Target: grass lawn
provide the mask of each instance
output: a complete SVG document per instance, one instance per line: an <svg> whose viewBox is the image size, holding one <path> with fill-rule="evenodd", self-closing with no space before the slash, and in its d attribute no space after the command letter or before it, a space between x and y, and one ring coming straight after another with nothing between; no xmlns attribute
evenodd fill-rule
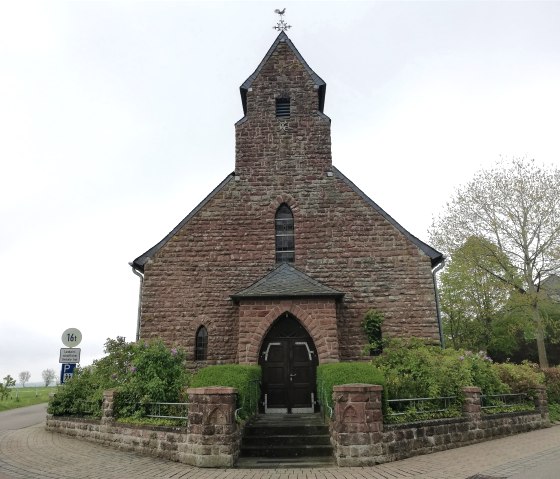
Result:
<svg viewBox="0 0 560 479"><path fill-rule="evenodd" d="M55 387L15 387L10 389L10 396L6 399L0 401L0 411L1 411L38 404L48 402L50 393L56 392L57 388Z"/></svg>

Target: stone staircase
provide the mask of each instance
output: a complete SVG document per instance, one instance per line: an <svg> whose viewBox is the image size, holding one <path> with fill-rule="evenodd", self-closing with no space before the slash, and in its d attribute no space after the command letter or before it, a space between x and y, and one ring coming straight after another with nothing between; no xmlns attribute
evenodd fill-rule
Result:
<svg viewBox="0 0 560 479"><path fill-rule="evenodd" d="M320 414L259 414L248 421L245 427L242 440L240 455L237 464L237 468L277 468L300 467L328 467L334 465L333 450L330 441L329 431Z"/></svg>

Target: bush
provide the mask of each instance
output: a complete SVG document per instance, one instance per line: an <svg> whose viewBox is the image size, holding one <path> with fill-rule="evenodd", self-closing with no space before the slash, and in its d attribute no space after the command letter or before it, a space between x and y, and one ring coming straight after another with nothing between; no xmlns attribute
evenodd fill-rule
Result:
<svg viewBox="0 0 560 479"><path fill-rule="evenodd" d="M339 363L332 363L319 365L317 369L317 390L321 404L332 408L332 401L333 387L337 385L350 384L368 384L385 385L383 373L369 362L341 362Z"/></svg>
<svg viewBox="0 0 560 479"><path fill-rule="evenodd" d="M116 389L118 393L115 402L114 412L116 417L142 417L145 413L144 404L151 402L180 402L182 389L188 384L188 375L185 369L185 355L176 348L168 349L161 340L138 343L128 343L120 336L116 340L108 339L105 345L106 356L99 360L94 361L92 366L75 370L73 378L67 383L59 387L54 397L49 404L49 413L56 415L81 415L89 413L100 417L103 391L109 389Z"/></svg>
<svg viewBox="0 0 560 479"><path fill-rule="evenodd" d="M451 349L444 350L437 346L426 345L424 341L416 338L407 339L392 339L386 345L383 353L373 360L373 364L381 369L385 377L388 399L456 396L461 397L463 386L478 386L487 394L506 392L507 388L500 380L492 368L491 360L483 353L473 353L469 351L458 351Z"/></svg>
<svg viewBox="0 0 560 479"><path fill-rule="evenodd" d="M495 363L493 367L502 382L507 385L511 393L525 393L536 387L536 386L544 384L544 375L535 364L523 361L522 364L504 363Z"/></svg>
<svg viewBox="0 0 560 479"><path fill-rule="evenodd" d="M560 367L552 367L541 369L544 374L545 383L547 388L547 394L549 403L555 403L560 404Z"/></svg>
<svg viewBox="0 0 560 479"><path fill-rule="evenodd" d="M556 422L560 422L560 404L558 403L549 403L548 408L549 406L549 415L550 421L554 423Z"/></svg>
<svg viewBox="0 0 560 479"><path fill-rule="evenodd" d="M238 391L238 409L240 407L239 418L246 419L255 413L260 397L260 388L261 370L260 366L248 365L230 364L228 365L222 365L208 366L199 370L193 377L190 386L195 387L226 386L236 388Z"/></svg>

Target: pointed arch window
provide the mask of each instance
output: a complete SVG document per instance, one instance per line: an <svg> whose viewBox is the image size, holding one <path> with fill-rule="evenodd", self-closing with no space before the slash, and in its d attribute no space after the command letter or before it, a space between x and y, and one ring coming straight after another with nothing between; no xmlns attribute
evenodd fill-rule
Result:
<svg viewBox="0 0 560 479"><path fill-rule="evenodd" d="M293 263L295 258L294 222L292 211L287 204L284 203L279 206L276 213L275 222L276 248L276 262L279 263L285 263L283 262Z"/></svg>
<svg viewBox="0 0 560 479"><path fill-rule="evenodd" d="M203 361L207 359L208 334L207 330L204 326L200 326L197 331L196 335L195 356L195 361Z"/></svg>

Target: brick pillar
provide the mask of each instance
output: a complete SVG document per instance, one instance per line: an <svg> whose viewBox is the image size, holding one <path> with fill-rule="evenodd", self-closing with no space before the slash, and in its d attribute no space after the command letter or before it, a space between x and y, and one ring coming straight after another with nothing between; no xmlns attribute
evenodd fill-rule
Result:
<svg viewBox="0 0 560 479"><path fill-rule="evenodd" d="M548 404L546 386L542 385L538 385L533 389L535 406L536 411L540 413L542 418L545 422L549 422Z"/></svg>
<svg viewBox="0 0 560 479"><path fill-rule="evenodd" d="M235 418L235 414L237 399L237 389L229 387L187 388L189 399L187 434L187 449L184 455L184 462L200 467L233 467L239 454L240 440L240 434Z"/></svg>
<svg viewBox="0 0 560 479"><path fill-rule="evenodd" d="M463 406L463 416L467 417L470 422L476 422L480 421L481 417L481 391L479 387L463 387L462 391L464 395Z"/></svg>
<svg viewBox="0 0 560 479"><path fill-rule="evenodd" d="M378 462L377 457L383 454L381 438L383 430L382 397L383 387L378 385L360 384L347 384L333 387L333 401L335 405L334 420L331 429L331 437L333 444L336 461L339 466L365 466L372 465Z"/></svg>
<svg viewBox="0 0 560 479"><path fill-rule="evenodd" d="M101 422L102 424L111 423L114 421L114 400L117 393L116 389L111 389L103 391L102 413Z"/></svg>

